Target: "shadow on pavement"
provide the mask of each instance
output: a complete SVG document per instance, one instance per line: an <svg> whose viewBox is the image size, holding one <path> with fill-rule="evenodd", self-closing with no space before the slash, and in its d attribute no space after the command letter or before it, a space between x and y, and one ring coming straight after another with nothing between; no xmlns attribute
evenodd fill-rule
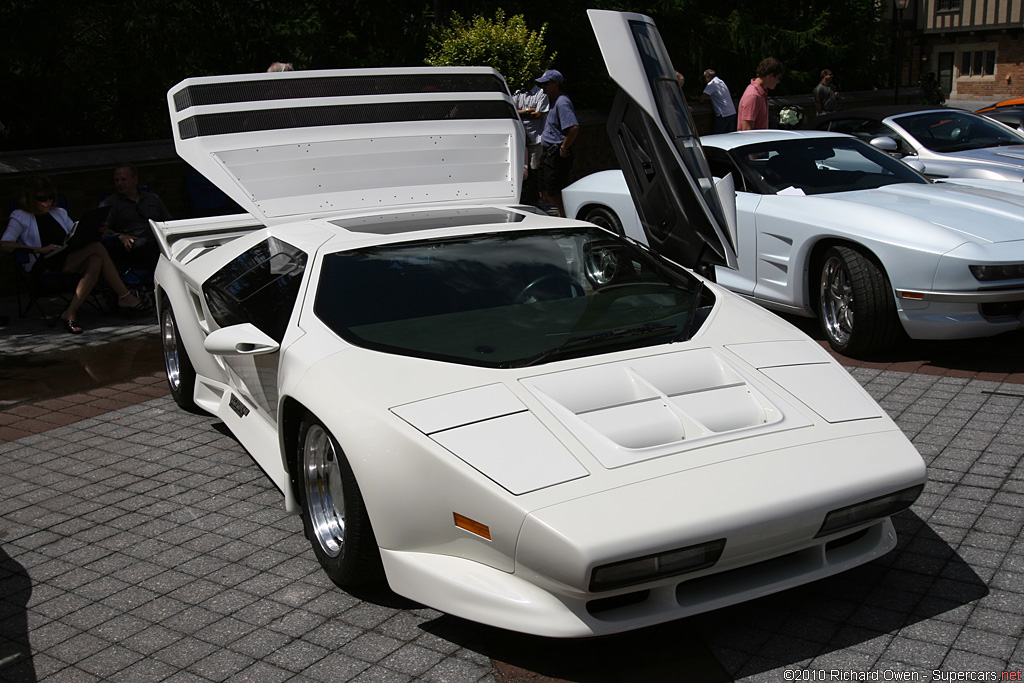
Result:
<svg viewBox="0 0 1024 683"><path fill-rule="evenodd" d="M32 591L32 583L25 569L0 546L0 680L22 683L34 683L37 679L28 636L28 624L26 608Z"/></svg>
<svg viewBox="0 0 1024 683"><path fill-rule="evenodd" d="M792 668L816 659L813 668L870 669L870 663L850 662L850 652L862 651L871 662L875 657L866 654L875 649L881 653L892 634L982 598L989 592L984 582L965 561L918 516L908 510L892 518L899 538L897 548L878 560L833 577L747 603L697 616L690 620L723 667L736 679L784 667ZM830 654L843 655L827 667Z"/></svg>
<svg viewBox="0 0 1024 683"><path fill-rule="evenodd" d="M855 360L879 363L910 363L939 368L969 372L1014 373L1024 372L1024 330L1017 330L986 338L955 340L914 340L906 339L896 347L885 353L862 357ZM787 315L780 316L814 339L828 347L816 319ZM845 357L832 352L840 361Z"/></svg>
<svg viewBox="0 0 1024 683"><path fill-rule="evenodd" d="M732 679L719 664L689 620L680 620L655 627L609 636L584 639L559 639L538 637L484 626L446 615L421 625L429 633L491 658L498 683L557 681L572 681L580 683L599 683L691 680L706 683L728 683Z"/></svg>

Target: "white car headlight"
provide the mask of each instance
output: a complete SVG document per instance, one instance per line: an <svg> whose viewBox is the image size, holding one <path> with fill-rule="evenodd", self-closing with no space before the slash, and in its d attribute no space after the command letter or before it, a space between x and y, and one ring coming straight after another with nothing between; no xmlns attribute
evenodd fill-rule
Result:
<svg viewBox="0 0 1024 683"><path fill-rule="evenodd" d="M866 522L890 516L907 508L916 500L924 488L923 483L915 486L886 495L841 508L836 509L829 512L815 538L821 537L854 527Z"/></svg>
<svg viewBox="0 0 1024 683"><path fill-rule="evenodd" d="M592 592L609 590L691 572L713 566L720 559L727 540L723 538L701 544L684 547L642 557L612 563L596 567L592 571L590 586Z"/></svg>

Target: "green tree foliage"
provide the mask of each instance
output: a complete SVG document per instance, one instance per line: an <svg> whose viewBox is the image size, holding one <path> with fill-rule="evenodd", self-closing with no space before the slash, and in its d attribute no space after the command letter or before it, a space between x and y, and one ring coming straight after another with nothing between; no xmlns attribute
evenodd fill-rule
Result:
<svg viewBox="0 0 1024 683"><path fill-rule="evenodd" d="M474 20L453 19L446 31L464 29L469 36L457 63L490 64L503 73L512 87L521 86L551 66L561 70L577 108L607 107L612 91L585 13L588 7L634 11L651 15L657 22L676 68L684 73L691 96L702 89L701 71L713 67L738 96L764 56L780 58L790 70L775 94L808 94L823 67L832 69L841 88L846 91L888 86L890 25L880 20L878 0L794 0L772 3L757 0L564 0L557 5L545 0L215 0L0 0L0 25L4 26L5 68L0 70L0 119L7 128L0 136L0 150L115 143L169 138L166 91L177 82L191 76L264 71L272 61L290 61L299 69L418 65L440 45L435 21L457 14ZM559 52L547 56L544 44ZM532 33L526 25L544 27Z"/></svg>
<svg viewBox="0 0 1024 683"><path fill-rule="evenodd" d="M493 20L477 14L470 20L466 20L457 13L451 15L448 26L441 29L431 39L426 64L436 66L490 66L500 72L513 90L527 88L531 82L546 70L555 58L555 54L548 56L544 38L548 24L543 24L539 31L531 31L527 26L524 16L520 14L512 16L506 22L504 10L497 8Z"/></svg>
<svg viewBox="0 0 1024 683"><path fill-rule="evenodd" d="M698 77L704 68L713 67L737 91L742 91L762 57L775 56L786 64L788 71L775 94L807 94L820 79L820 71L827 67L835 72L837 84L845 90L864 90L879 86L879 74L884 74L890 26L881 21L882 5L872 0L805 0L789 3L767 3L754 0L723 0L713 4L686 0L678 4L670 19L675 31L662 33L676 38L670 46L674 58L682 60L687 73ZM699 88L703 86L703 80L698 78L693 82ZM679 4L688 5L680 12Z"/></svg>
<svg viewBox="0 0 1024 683"><path fill-rule="evenodd" d="M675 67L686 76L687 92L695 97L703 88L702 70L713 67L739 97L762 58L773 55L784 62L788 71L775 95L808 95L825 67L835 71L836 85L847 91L888 87L889 43L894 32L891 25L881 20L883 5L877 0L788 0L781 2L754 0L565 0L553 6L549 0L443 0L440 12L468 12L487 15L499 8L524 15L530 23L542 19L549 22L546 42L560 54L554 64L567 78L567 87L577 108L605 107L612 91L585 13L590 8L638 12L654 18L670 52Z"/></svg>

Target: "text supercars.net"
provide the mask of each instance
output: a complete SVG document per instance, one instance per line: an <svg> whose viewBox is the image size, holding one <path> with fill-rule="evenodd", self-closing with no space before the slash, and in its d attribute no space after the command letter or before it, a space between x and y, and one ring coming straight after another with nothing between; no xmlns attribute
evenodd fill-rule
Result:
<svg viewBox="0 0 1024 683"><path fill-rule="evenodd" d="M938 669L926 672L902 670L876 670L870 671L834 670L806 670L784 670L784 681L919 681L923 682L946 681L1024 681L1021 670L995 671L950 671Z"/></svg>

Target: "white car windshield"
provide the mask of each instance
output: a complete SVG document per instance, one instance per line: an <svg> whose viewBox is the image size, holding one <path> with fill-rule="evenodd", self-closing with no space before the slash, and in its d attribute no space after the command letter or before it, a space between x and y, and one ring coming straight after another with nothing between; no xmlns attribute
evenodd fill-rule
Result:
<svg viewBox="0 0 1024 683"><path fill-rule="evenodd" d="M929 184L928 180L905 164L853 138L810 138L781 140L733 149L729 154L746 178L764 194L786 193L821 194L871 189L898 183Z"/></svg>
<svg viewBox="0 0 1024 683"><path fill-rule="evenodd" d="M386 245L325 255L315 301L315 314L341 337L356 345L386 352L485 367L519 367L563 359L689 339L699 328L714 302L714 295L696 277L605 231L587 228L545 231L519 231Z"/></svg>
<svg viewBox="0 0 1024 683"><path fill-rule="evenodd" d="M901 116L893 120L902 127L922 145L931 151L945 153L993 147L1024 144L1024 137L1009 129L984 117L966 112L942 111Z"/></svg>

